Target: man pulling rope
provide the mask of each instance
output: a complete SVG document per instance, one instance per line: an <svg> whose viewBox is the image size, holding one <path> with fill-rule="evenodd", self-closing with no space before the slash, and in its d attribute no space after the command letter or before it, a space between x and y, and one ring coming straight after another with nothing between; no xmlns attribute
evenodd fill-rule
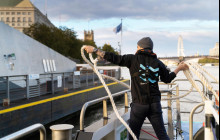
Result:
<svg viewBox="0 0 220 140"><path fill-rule="evenodd" d="M157 59L157 55L153 51L153 42L150 37L145 37L138 42L137 51L135 55L117 55L113 53L107 52L102 51L91 46L85 46L85 50L89 53L95 52L98 56L114 64L121 66L125 66L130 69L131 81L131 87L132 101L131 108L130 123L129 125L131 129L135 134L138 140L140 135L140 131L146 117L149 119L156 133L157 137L161 140L170 140L166 132L162 115L162 109L160 101L161 101L161 94L159 90L158 82L160 78L164 83L170 83L176 76L181 70L187 70L188 66L183 62L177 67L175 71L170 73L166 68L166 67L161 61ZM130 135L128 140L133 140L132 136Z"/></svg>

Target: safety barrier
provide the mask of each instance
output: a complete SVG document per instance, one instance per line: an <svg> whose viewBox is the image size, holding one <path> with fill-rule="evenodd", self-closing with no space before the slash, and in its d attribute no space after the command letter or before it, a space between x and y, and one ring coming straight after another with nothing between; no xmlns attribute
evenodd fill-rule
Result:
<svg viewBox="0 0 220 140"><path fill-rule="evenodd" d="M94 72L90 71L84 71L80 73L78 72L54 73L46 74L44 74L24 75L0 77L0 104L7 100L9 105L11 101L14 101L24 99L28 99L48 94L53 94L63 92L68 92L68 90L73 90L81 87L90 86L94 85L94 83L100 83L100 82L97 76ZM103 71L107 75L112 76L116 78L118 78L118 73L117 71L112 69L113 70L107 70ZM108 82L108 79L105 80Z"/></svg>
<svg viewBox="0 0 220 140"><path fill-rule="evenodd" d="M87 102L84 104L81 110L80 119L80 130L83 131L84 131L84 120L86 111L88 107L99 103L102 102L103 102L103 116L104 120L103 118L104 122L102 123L106 124L108 121L107 105L107 101L109 98L110 97L107 96L94 100ZM120 92L119 92L112 95L114 97L116 97L124 95L125 101L125 112L129 111L126 109L130 108L128 106L128 92L130 92L130 90L125 90Z"/></svg>
<svg viewBox="0 0 220 140"><path fill-rule="evenodd" d="M41 124L36 124L31 126L30 126L19 131L9 135L0 139L1 140L13 140L17 139L22 138L25 136L27 136L27 135L39 130L40 132L40 140L46 140L46 131L45 127Z"/></svg>

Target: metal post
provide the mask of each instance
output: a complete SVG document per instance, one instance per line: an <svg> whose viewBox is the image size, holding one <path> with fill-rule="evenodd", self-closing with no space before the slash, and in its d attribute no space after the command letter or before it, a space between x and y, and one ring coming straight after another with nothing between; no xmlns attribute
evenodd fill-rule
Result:
<svg viewBox="0 0 220 140"><path fill-rule="evenodd" d="M211 101L205 101L205 118L206 116L205 120L206 118L205 123L206 121L205 126L205 140L214 140L214 137L211 125L213 117L212 110L209 108L211 107L215 104Z"/></svg>
<svg viewBox="0 0 220 140"><path fill-rule="evenodd" d="M213 93L212 95L211 91L208 92L209 98L211 101L213 98Z"/></svg>
<svg viewBox="0 0 220 140"><path fill-rule="evenodd" d="M95 81L94 73L93 71L93 86Z"/></svg>
<svg viewBox="0 0 220 140"><path fill-rule="evenodd" d="M103 125L106 125L108 122L108 117L107 104L107 100L103 100L103 122L104 120Z"/></svg>
<svg viewBox="0 0 220 140"><path fill-rule="evenodd" d="M190 115L189 124L189 140L193 140L193 116L195 113L195 112L199 107L204 106L204 103L202 103L198 105L191 111Z"/></svg>
<svg viewBox="0 0 220 140"><path fill-rule="evenodd" d="M124 94L125 98L125 113L129 112L128 111L129 106L128 99L128 93L127 92Z"/></svg>
<svg viewBox="0 0 220 140"><path fill-rule="evenodd" d="M27 95L27 99L31 98L30 97L29 94L30 96L29 91L29 76L27 74L26 79L26 85Z"/></svg>
<svg viewBox="0 0 220 140"><path fill-rule="evenodd" d="M6 80L7 78L7 85L6 83L7 87L7 98L9 101L10 103L10 85L9 76L7 76Z"/></svg>
<svg viewBox="0 0 220 140"><path fill-rule="evenodd" d="M38 93L39 97L41 93L40 90L40 78L36 80L38 84L38 91L39 95Z"/></svg>
<svg viewBox="0 0 220 140"><path fill-rule="evenodd" d="M74 71L72 74L72 84L74 90Z"/></svg>
<svg viewBox="0 0 220 140"><path fill-rule="evenodd" d="M182 130L181 125L181 117L180 104L180 99L177 99L176 103L177 113L177 124L178 130ZM176 96L179 97L179 86L177 86L176 89Z"/></svg>
<svg viewBox="0 0 220 140"><path fill-rule="evenodd" d="M63 90L65 87L65 73L63 73Z"/></svg>
<svg viewBox="0 0 220 140"><path fill-rule="evenodd" d="M73 125L65 124L62 124L58 125L54 125L49 128L52 130L52 140L72 140L72 131L74 127Z"/></svg>
<svg viewBox="0 0 220 140"><path fill-rule="evenodd" d="M174 139L174 132L173 129L174 131L173 123L172 110L172 106L171 108L172 104L172 101L170 100L166 101L168 102L168 135L170 139ZM170 92L168 92L168 96L167 94L168 98L172 98L172 93Z"/></svg>
<svg viewBox="0 0 220 140"><path fill-rule="evenodd" d="M54 94L55 93L54 88L54 75L55 74L51 73L51 80L52 84L51 82L52 86L52 94Z"/></svg>
<svg viewBox="0 0 220 140"><path fill-rule="evenodd" d="M75 81L76 81L75 74L73 74L73 88L76 89L75 84L76 86Z"/></svg>
<svg viewBox="0 0 220 140"><path fill-rule="evenodd" d="M77 77L79 77L79 89L81 86L81 74Z"/></svg>
<svg viewBox="0 0 220 140"><path fill-rule="evenodd" d="M86 73L86 82L87 88L89 86L88 83L88 70Z"/></svg>

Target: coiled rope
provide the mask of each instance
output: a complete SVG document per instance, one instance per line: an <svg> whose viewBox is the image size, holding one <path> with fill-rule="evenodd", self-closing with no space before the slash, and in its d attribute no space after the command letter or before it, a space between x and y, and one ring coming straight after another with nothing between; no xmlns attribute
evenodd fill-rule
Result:
<svg viewBox="0 0 220 140"><path fill-rule="evenodd" d="M183 95L175 97L169 98L164 98L160 99L163 101L170 100L175 100L183 98L187 96L193 91L194 87L193 85L192 85L189 91Z"/></svg>

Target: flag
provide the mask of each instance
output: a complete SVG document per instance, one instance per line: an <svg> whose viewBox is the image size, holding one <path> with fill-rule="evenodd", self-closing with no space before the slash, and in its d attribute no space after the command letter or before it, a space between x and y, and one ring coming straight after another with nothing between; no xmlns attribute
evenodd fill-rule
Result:
<svg viewBox="0 0 220 140"><path fill-rule="evenodd" d="M115 28L114 29L113 31L117 34L118 33L121 31L122 31L122 23Z"/></svg>

